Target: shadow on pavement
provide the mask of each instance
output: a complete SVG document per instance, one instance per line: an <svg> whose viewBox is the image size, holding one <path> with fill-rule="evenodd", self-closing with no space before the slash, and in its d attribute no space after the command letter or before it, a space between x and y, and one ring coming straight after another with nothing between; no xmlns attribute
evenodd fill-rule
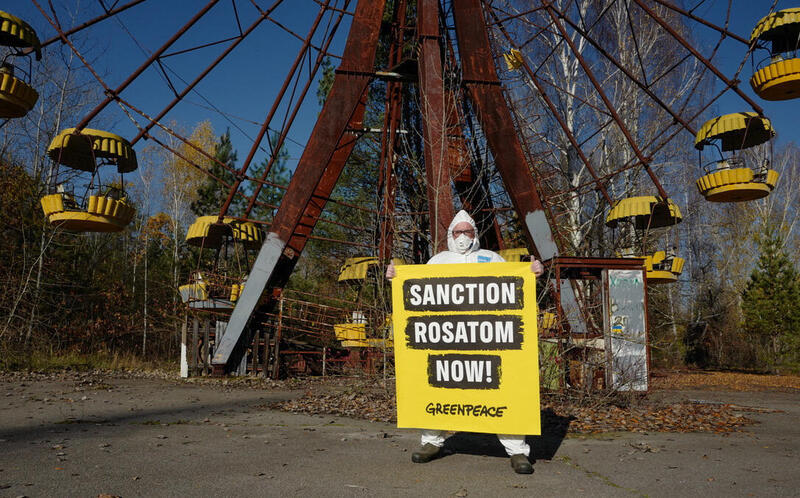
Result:
<svg viewBox="0 0 800 498"><path fill-rule="evenodd" d="M269 402L284 401L296 396L292 394L278 393L257 393L251 398L201 403L187 403L161 408L116 411L97 412L87 411L80 418L69 416L58 421L24 424L12 427L0 425L0 437L16 443L40 439L43 434L72 432L74 438L79 438L83 435L91 438L93 434L80 430L86 427L123 425L151 425L168 424L177 420L195 421L245 409L254 409L256 403L263 404L266 397Z"/></svg>
<svg viewBox="0 0 800 498"><path fill-rule="evenodd" d="M536 460L550 460L554 457L566 435L571 418L559 416L549 408L541 412L542 435L536 436L526 436L526 441L531 447L531 459ZM462 453L462 454L481 455L500 457L507 457L506 453L495 434L458 432L446 440L444 446L445 454Z"/></svg>

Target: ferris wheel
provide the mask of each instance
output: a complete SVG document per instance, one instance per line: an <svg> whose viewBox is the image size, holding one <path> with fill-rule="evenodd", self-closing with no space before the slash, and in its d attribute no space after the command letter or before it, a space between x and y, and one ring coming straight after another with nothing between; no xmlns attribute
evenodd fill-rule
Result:
<svg viewBox="0 0 800 498"><path fill-rule="evenodd" d="M693 188L711 203L751 201L769 195L779 180L779 172L771 168L769 144L776 132L758 102L741 87L740 76L750 59L752 89L762 100L794 99L800 90L800 9L777 10L769 5L747 39L727 26L733 2L720 2L711 10L664 0L544 0L521 2L510 0L314 0L309 2L212 0L197 10L169 9L183 23L153 34L165 6L143 0L100 4L100 10L66 23L64 14L31 0L33 18L26 21L1 11L0 43L7 48L0 76L0 119L20 119L36 105L37 93L30 76L37 57L60 44L82 63L106 96L79 121L64 127L52 140L46 154L57 168L41 205L50 223L72 231L121 231L135 216L122 179L106 179L137 169L136 145L146 139L180 156L166 134L230 173L230 181L219 180L227 194L218 209L199 221L190 243L203 247L223 247L218 234L259 244L245 288L240 281L231 284L229 327L215 354L214 364L227 369L246 340L248 325L266 289L282 289L313 233L331 204L367 213L372 227L342 225L353 236L331 241L366 250L380 264L398 255L419 263L445 246L447 227L457 204L475 214L484 247L532 254L545 261L564 254L578 257L622 255L641 257L651 283L676 282L684 264L667 238L669 229L684 219L676 194ZM240 131L250 148L240 166L224 164L169 125L167 119L185 107L199 104L209 113L217 113ZM74 39L112 25L139 45L152 38L143 61L126 64L127 72L105 77ZM268 179L283 147L296 136L298 117L309 114L308 97L325 71L327 61L334 61L324 105L309 133L289 186L273 185ZM350 156L367 140L372 145L373 204L355 205L332 195ZM253 39L260 42L258 66L270 66L271 96L257 83L238 84L237 78L253 69L235 55ZM241 91L260 118L241 125L233 113L214 104L222 100L215 92ZM136 132L126 138L114 131L87 127L112 108L120 110ZM716 61L722 43L738 45L742 62L733 74L725 74ZM154 71L164 81L159 94L128 93ZM561 289L560 306L579 308L583 298L568 285ZM294 40L295 58L267 45L272 36ZM231 87L205 86L216 70L230 72ZM261 199L265 185L285 191L277 207ZM724 95L739 104L718 117L708 114ZM694 184L676 182L675 164L693 170ZM259 206L278 209L268 223L254 215ZM170 68L171 60L192 56L183 74ZM683 156L697 149L700 164L688 166ZM129 22L132 11L153 23ZM255 168L256 155L266 156L262 169ZM226 36L225 23L236 27L234 36ZM513 238L527 250L506 245ZM38 36L29 23L42 27Z"/></svg>

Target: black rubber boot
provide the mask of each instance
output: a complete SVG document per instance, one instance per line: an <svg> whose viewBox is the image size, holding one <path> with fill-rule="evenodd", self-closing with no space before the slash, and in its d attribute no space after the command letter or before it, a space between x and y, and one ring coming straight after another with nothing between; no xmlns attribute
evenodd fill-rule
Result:
<svg viewBox="0 0 800 498"><path fill-rule="evenodd" d="M431 444L425 444L416 451L412 453L412 461L415 463L426 463L439 457L441 453L442 448Z"/></svg>
<svg viewBox="0 0 800 498"><path fill-rule="evenodd" d="M522 454L516 455L511 455L511 466L517 474L533 474L533 468L528 459L528 457Z"/></svg>

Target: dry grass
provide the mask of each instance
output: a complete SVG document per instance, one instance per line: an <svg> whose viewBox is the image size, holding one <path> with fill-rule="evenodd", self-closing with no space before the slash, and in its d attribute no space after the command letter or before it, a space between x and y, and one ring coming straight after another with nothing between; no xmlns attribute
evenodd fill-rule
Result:
<svg viewBox="0 0 800 498"><path fill-rule="evenodd" d="M72 352L51 353L47 352L32 351L27 353L19 352L4 355L4 359L0 363L0 371L24 371L41 372L74 371L84 372L96 370L115 371L146 371L166 369L177 369L177 365L169 365L164 362L142 360L139 356L132 354L125 354L100 352L91 354Z"/></svg>

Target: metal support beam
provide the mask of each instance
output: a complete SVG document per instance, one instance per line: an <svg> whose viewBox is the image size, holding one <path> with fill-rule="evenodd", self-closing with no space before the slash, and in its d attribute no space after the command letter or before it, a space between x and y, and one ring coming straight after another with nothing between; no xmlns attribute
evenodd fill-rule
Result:
<svg viewBox="0 0 800 498"><path fill-rule="evenodd" d="M396 203L396 178L394 174L394 168L400 127L402 122L402 83L390 81L386 85L386 99L384 111L384 118L379 167L379 182L378 191L382 196L378 218L378 260L382 264L391 259L394 242L394 214ZM399 0L395 5L395 24L393 28L392 42L389 48L388 67L393 69L400 63L402 58L405 33L407 6L405 0Z"/></svg>
<svg viewBox="0 0 800 498"><path fill-rule="evenodd" d="M439 0L420 0L418 7L418 28L420 51L419 73L420 105L423 118L424 156L427 185L431 241L434 254L447 249L447 231L454 214L447 150L447 110L445 104L444 77L444 68L442 58L442 46L439 28Z"/></svg>
<svg viewBox="0 0 800 498"><path fill-rule="evenodd" d="M558 255L558 249L555 244L541 201L533 180L527 168L523 167L526 163L513 121L502 92L494 65L480 0L464 0L455 2L453 12L462 65L463 79L476 109L478 118L506 188L518 214L528 229L528 240L539 259L547 260Z"/></svg>
<svg viewBox="0 0 800 498"><path fill-rule="evenodd" d="M475 105L478 117L499 171L517 213L527 228L527 238L535 254L542 260L548 260L558 256L559 252L533 179L527 167L523 167L526 162L509 109L502 93L493 60L486 24L479 0L461 0L454 3L453 14L461 57L464 82ZM561 304L564 309L580 310L575 293L561 292ZM581 333L587 329L580 311L570 324L572 329Z"/></svg>
<svg viewBox="0 0 800 498"><path fill-rule="evenodd" d="M40 44L40 48L43 48L57 41L62 41L64 44L64 37L68 37L103 20L107 19L145 1L146 0L133 0L121 6L112 9L103 14L59 34L48 39ZM23 50L23 54L28 54L36 50L33 48L28 48Z"/></svg>
<svg viewBox="0 0 800 498"><path fill-rule="evenodd" d="M257 135L245 160L240 168L233 185L229 191L228 196L221 207L218 222L221 223L228 210L233 199L246 173L268 130L272 120L295 74L298 67L304 58L313 37L331 0L327 0L320 8L307 36L292 65ZM285 134L281 134L281 143L277 144L272 152L269 165L265 169L266 175L276 159L280 154ZM252 198L255 202L257 194ZM314 78L310 76L309 83ZM262 18L269 14L265 13Z"/></svg>
<svg viewBox="0 0 800 498"><path fill-rule="evenodd" d="M236 363L235 349L241 348L246 327L280 260L283 267L291 267L298 256L288 245L298 228L315 193L322 182L325 171L332 162L348 126L356 115L374 70L374 61L385 0L359 0L345 47L342 64L336 73L331 90L272 223L271 228L259 253L240 297L233 311L222 341L217 346L213 362L216 373L224 372Z"/></svg>
<svg viewBox="0 0 800 498"><path fill-rule="evenodd" d="M340 13L330 31L329 35L326 39L322 48L319 52L313 67L303 88L299 95L291 114L284 122L285 123L274 145L274 151L264 169L245 210L245 217L249 217L255 205L263 187L263 183L269 174L275 162L279 157L278 153L281 149L287 137L289 131L304 101L305 97L313 82L315 77L325 58L324 56L332 42L344 14ZM280 98L276 99L276 105L280 102Z"/></svg>

